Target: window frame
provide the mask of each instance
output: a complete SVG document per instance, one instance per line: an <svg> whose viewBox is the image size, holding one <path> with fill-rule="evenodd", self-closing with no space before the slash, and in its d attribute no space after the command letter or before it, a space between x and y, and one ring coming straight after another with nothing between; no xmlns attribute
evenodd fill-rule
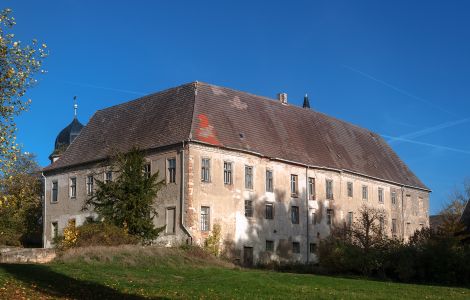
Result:
<svg viewBox="0 0 470 300"><path fill-rule="evenodd" d="M274 188L273 170L269 169L266 169L265 175L266 179L265 188L266 192L273 192ZM268 175L269 174L271 175Z"/></svg>
<svg viewBox="0 0 470 300"><path fill-rule="evenodd" d="M380 187L378 189L378 202L383 204L385 202L384 199L384 189Z"/></svg>
<svg viewBox="0 0 470 300"><path fill-rule="evenodd" d="M92 196L94 193L94 176L92 175L87 175L86 180L86 192L87 196Z"/></svg>
<svg viewBox="0 0 470 300"><path fill-rule="evenodd" d="M308 191L309 195L308 195L310 200L315 200L316 196L316 179L313 177L308 177Z"/></svg>
<svg viewBox="0 0 470 300"><path fill-rule="evenodd" d="M300 224L300 213L299 206L293 205L291 207L291 223L296 225Z"/></svg>
<svg viewBox="0 0 470 300"><path fill-rule="evenodd" d="M70 199L76 199L77 195L77 177L74 176L69 178L69 195Z"/></svg>
<svg viewBox="0 0 470 300"><path fill-rule="evenodd" d="M176 183L176 179L177 167L176 158L174 157L172 157L167 159L167 181L169 183Z"/></svg>
<svg viewBox="0 0 470 300"><path fill-rule="evenodd" d="M316 243L311 243L313 242L309 243L309 253L311 254L315 254L317 249L317 247Z"/></svg>
<svg viewBox="0 0 470 300"><path fill-rule="evenodd" d="M326 199L329 200L334 200L333 184L333 180L331 179L325 179L325 185Z"/></svg>
<svg viewBox="0 0 470 300"><path fill-rule="evenodd" d="M211 181L211 159L207 157L202 157L201 160L201 182L206 183L210 183Z"/></svg>
<svg viewBox="0 0 470 300"><path fill-rule="evenodd" d="M274 204L272 203L266 203L265 206L265 219L269 220L273 220L274 218ZM271 209L268 209L269 208ZM268 213L269 212L271 213Z"/></svg>
<svg viewBox="0 0 470 300"><path fill-rule="evenodd" d="M327 212L327 225L332 226L334 222L334 210L332 209L327 209L326 214Z"/></svg>
<svg viewBox="0 0 470 300"><path fill-rule="evenodd" d="M349 213L348 211L347 222L347 226L350 227L351 227L354 221L354 214L351 210Z"/></svg>
<svg viewBox="0 0 470 300"><path fill-rule="evenodd" d="M224 181L224 185L233 185L233 162L229 161L224 161Z"/></svg>
<svg viewBox="0 0 470 300"><path fill-rule="evenodd" d="M58 198L59 190L58 180L54 180L52 181L51 190L51 203L56 203L58 202Z"/></svg>
<svg viewBox="0 0 470 300"><path fill-rule="evenodd" d="M274 240L266 240L265 243L265 251L268 252L274 252ZM270 245L268 248L268 244Z"/></svg>
<svg viewBox="0 0 470 300"><path fill-rule="evenodd" d="M176 233L176 207L174 206L169 206L171 207L166 207L165 212L165 224L168 225L168 214L170 210L173 210L174 217L173 220L173 229L172 231L168 231L168 226L165 227L165 234L168 235L175 235Z"/></svg>
<svg viewBox="0 0 470 300"><path fill-rule="evenodd" d="M296 174L291 174L290 179L290 183L291 197L297 198L298 196L298 175Z"/></svg>
<svg viewBox="0 0 470 300"><path fill-rule="evenodd" d="M295 254L300 254L300 242L296 241L293 241L292 244L292 253Z"/></svg>
<svg viewBox="0 0 470 300"><path fill-rule="evenodd" d="M210 206L201 206L200 215L200 229L202 232L206 232L210 231L210 224L211 226L210 217Z"/></svg>
<svg viewBox="0 0 470 300"><path fill-rule="evenodd" d="M367 201L368 201L368 186L366 185L362 185L362 200Z"/></svg>
<svg viewBox="0 0 470 300"><path fill-rule="evenodd" d="M353 186L353 182L349 181L348 183L347 181L347 193L348 197L352 198L353 196L354 189Z"/></svg>
<svg viewBox="0 0 470 300"><path fill-rule="evenodd" d="M396 191L392 191L391 194L391 203L392 205L396 205L397 203L397 195Z"/></svg>
<svg viewBox="0 0 470 300"><path fill-rule="evenodd" d="M59 235L59 232L58 221L52 221L51 224L51 238L52 240L56 239Z"/></svg>
<svg viewBox="0 0 470 300"><path fill-rule="evenodd" d="M244 214L246 218L253 218L254 213L253 208L253 200L247 199L244 202Z"/></svg>
<svg viewBox="0 0 470 300"><path fill-rule="evenodd" d="M144 175L147 179L151 177L151 162L147 162L144 164L143 171Z"/></svg>
<svg viewBox="0 0 470 300"><path fill-rule="evenodd" d="M113 180L113 172L110 170L109 170L105 172L105 182L106 184L112 182Z"/></svg>
<svg viewBox="0 0 470 300"><path fill-rule="evenodd" d="M254 171L254 167L250 165L245 165L245 177L244 175L245 181L245 189L249 190L253 190L254 184L254 175L253 177Z"/></svg>

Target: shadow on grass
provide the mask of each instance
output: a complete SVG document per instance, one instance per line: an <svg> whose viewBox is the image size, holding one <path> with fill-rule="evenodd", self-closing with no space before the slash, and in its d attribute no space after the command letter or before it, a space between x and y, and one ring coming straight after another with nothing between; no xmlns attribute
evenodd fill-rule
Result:
<svg viewBox="0 0 470 300"><path fill-rule="evenodd" d="M136 295L126 294L95 282L86 281L77 279L55 272L45 265L23 264L0 264L0 268L15 278L29 286L35 285L37 290L52 297L63 297L75 299L127 299L131 300L150 299ZM149 298L152 299L164 299L162 298Z"/></svg>

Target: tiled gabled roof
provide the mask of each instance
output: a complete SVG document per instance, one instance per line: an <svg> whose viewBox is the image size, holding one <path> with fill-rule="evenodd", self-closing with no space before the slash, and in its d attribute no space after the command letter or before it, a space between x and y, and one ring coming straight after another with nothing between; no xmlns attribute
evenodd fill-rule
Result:
<svg viewBox="0 0 470 300"><path fill-rule="evenodd" d="M427 189L380 136L367 130L312 110L290 105L284 105L278 101L222 87L197 82L184 85L99 111L93 116L88 124L59 160L44 169L46 171L102 159L109 155L112 149L124 151L135 145L143 149L155 148L190 140L227 148L252 152L270 158L284 160L310 166L329 168L348 171L417 188Z"/></svg>

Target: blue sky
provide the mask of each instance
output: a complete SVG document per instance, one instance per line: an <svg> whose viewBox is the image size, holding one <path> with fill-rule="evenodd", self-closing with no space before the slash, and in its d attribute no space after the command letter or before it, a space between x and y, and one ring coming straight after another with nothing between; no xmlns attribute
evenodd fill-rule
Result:
<svg viewBox="0 0 470 300"><path fill-rule="evenodd" d="M37 153L41 165L46 165L57 133L73 119L72 98L78 96L80 120L85 124L96 110L127 101L142 95L195 80L207 82L274 98L277 92L289 93L289 102L301 105L303 94L308 93L314 109L372 130L384 136L399 155L433 192L431 196L431 213L437 213L451 191L470 175L470 89L470 2L464 1L187 1L16 1L4 0L1 7L12 7L18 24L14 29L19 39L25 42L35 37L47 43L51 54L44 66L48 73L39 78L39 84L27 94L33 101L30 111L20 116L18 139L26 151Z"/></svg>

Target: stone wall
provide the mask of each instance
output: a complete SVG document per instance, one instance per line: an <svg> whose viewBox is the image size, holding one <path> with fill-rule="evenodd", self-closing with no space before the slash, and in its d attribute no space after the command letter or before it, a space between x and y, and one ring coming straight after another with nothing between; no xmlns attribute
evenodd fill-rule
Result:
<svg viewBox="0 0 470 300"><path fill-rule="evenodd" d="M53 260L56 256L55 249L31 248L10 248L6 249L0 249L0 263L47 263Z"/></svg>

